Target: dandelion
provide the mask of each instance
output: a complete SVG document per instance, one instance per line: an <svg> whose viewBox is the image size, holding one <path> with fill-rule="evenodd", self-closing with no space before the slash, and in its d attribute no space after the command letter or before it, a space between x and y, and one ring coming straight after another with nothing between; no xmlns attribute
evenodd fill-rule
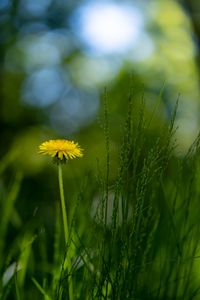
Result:
<svg viewBox="0 0 200 300"><path fill-rule="evenodd" d="M73 141L66 140L62 139L57 139L59 140L51 140L43 142L39 147L39 152L40 154L49 155L53 158L58 159L58 161L60 161L65 162L66 160L73 159L77 157L82 157L83 155L82 151L83 151L78 144Z"/></svg>
<svg viewBox="0 0 200 300"><path fill-rule="evenodd" d="M73 141L71 141L63 139L59 139L55 140L51 140L43 142L39 147L39 153L45 155L49 155L54 159L55 159L58 165L58 177L60 193L61 205L63 221L64 232L65 240L66 245L69 245L69 236L70 238L69 232L68 219L65 201L64 192L63 181L62 168L61 164L62 162L66 162L66 160L73 159L77 157L82 157L83 155L83 149L81 149L79 145ZM73 284L72 277L68 276L69 298L71 300L73 300ZM69 255L70 251L67 252L66 262L65 266L68 271L69 274L72 268L71 259Z"/></svg>

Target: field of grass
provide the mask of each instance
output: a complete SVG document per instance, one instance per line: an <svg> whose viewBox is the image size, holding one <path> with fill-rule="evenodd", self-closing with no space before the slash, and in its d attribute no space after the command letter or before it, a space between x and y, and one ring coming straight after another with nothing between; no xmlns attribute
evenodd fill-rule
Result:
<svg viewBox="0 0 200 300"><path fill-rule="evenodd" d="M64 179L64 189L69 231L67 238L63 229L63 221L57 177L53 176L57 198L52 201L53 212L49 226L38 228L36 219L24 222L20 214L20 191L27 183L21 171L12 171L12 160L9 156L1 158L0 169L1 176L0 191L0 300L33 300L37 299L52 300L89 300L93 299L134 300L200 299L200 251L199 247L200 225L200 139L199 135L185 155L177 155L175 150L177 146L174 136L176 129L174 125L176 114L176 107L170 121L163 125L158 134L151 134L151 121L157 112L153 111L151 118L146 118L144 102L136 113L134 100L130 97L124 124L121 124L122 132L118 147L119 151L118 159L114 161L116 172L113 173L111 143L112 127L107 99L104 104L104 120L102 126L105 138L105 150L102 154L105 160L103 169L97 160L96 169L90 171L86 170L81 182L76 183L77 191L72 195L73 199L69 206L67 191L68 182ZM28 211L31 205L27 196L27 205L24 209ZM33 190L37 198L40 191ZM47 222L46 218L44 210L44 222ZM62 165L63 170L68 165ZM86 148L83 155L87 155Z"/></svg>

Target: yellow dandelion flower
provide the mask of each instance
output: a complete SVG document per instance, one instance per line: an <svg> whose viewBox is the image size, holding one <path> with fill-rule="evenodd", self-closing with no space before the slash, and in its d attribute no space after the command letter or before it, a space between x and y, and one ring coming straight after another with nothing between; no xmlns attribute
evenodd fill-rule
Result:
<svg viewBox="0 0 200 300"><path fill-rule="evenodd" d="M55 140L51 140L43 142L39 147L39 152L40 154L49 155L53 158L55 158L59 160L60 161L64 161L64 162L69 159L72 159L78 157L82 157L83 155L82 151L83 151L78 144L73 141L66 140L62 139L59 139Z"/></svg>

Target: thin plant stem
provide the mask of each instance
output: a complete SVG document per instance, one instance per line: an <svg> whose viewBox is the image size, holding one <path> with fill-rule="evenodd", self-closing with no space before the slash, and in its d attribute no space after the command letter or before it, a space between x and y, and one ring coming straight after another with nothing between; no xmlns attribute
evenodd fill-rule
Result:
<svg viewBox="0 0 200 300"><path fill-rule="evenodd" d="M60 193L61 205L63 220L64 231L65 241L66 246L69 242L69 230L68 223L67 212L65 202L64 192L63 183L62 167L60 163L58 165L58 173L59 185ZM69 275L71 274L68 274L68 278L69 294L69 299L72 300L73 300L73 283L72 276ZM71 260L69 255L69 251L67 251L66 259L67 265L68 273L70 272L71 268Z"/></svg>

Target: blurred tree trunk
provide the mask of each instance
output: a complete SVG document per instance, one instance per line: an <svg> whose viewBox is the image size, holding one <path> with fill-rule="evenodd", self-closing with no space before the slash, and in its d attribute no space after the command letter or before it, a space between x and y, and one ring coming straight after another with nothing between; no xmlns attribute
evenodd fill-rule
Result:
<svg viewBox="0 0 200 300"><path fill-rule="evenodd" d="M193 28L195 36L195 40L197 47L198 52L196 58L199 71L199 75L200 73L200 1L198 0L181 0L181 2L183 6L187 12L190 18Z"/></svg>
<svg viewBox="0 0 200 300"><path fill-rule="evenodd" d="M1 139L4 144L6 141L6 134L5 129L6 127L3 113L4 109L4 104L6 100L4 90L5 74L7 70L5 68L5 58L8 48L12 45L14 40L16 39L17 31L17 16L19 11L18 6L19 8L19 0L12 0L10 4L6 7L0 11L0 84L0 117ZM3 146L2 149L4 148Z"/></svg>

